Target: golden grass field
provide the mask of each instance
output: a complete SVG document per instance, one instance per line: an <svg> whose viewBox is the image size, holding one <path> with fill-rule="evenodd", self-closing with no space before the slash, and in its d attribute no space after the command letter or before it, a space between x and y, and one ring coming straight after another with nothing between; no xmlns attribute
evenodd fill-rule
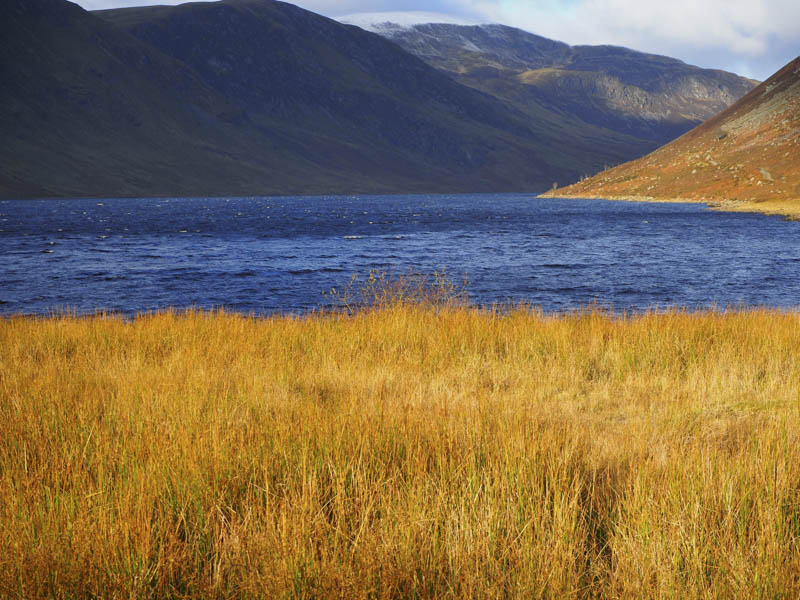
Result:
<svg viewBox="0 0 800 600"><path fill-rule="evenodd" d="M113 316L0 319L0 598L798 598L800 585L800 314L767 310L646 314L622 318L593 311L552 317L524 308L500 312L463 306L425 306L399 302L355 313L255 318L221 312L160 313L126 320Z"/></svg>

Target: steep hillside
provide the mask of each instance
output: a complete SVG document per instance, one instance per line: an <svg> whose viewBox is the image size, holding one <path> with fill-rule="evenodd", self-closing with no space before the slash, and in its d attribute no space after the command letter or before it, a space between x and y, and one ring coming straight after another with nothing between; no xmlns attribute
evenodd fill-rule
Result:
<svg viewBox="0 0 800 600"><path fill-rule="evenodd" d="M4 0L0 5L0 119L0 196L11 197L104 194L187 192L193 179L215 191L234 183L244 174L255 177L267 175L250 161L234 164L218 148L226 145L229 153L243 158L256 147L251 140L240 140L235 134L242 117L239 110L199 79L189 68L83 11L76 5L60 0Z"/></svg>
<svg viewBox="0 0 800 600"><path fill-rule="evenodd" d="M643 158L624 164L568 187L550 192L547 196L568 197L591 197L665 200L674 199L715 203L726 209L753 210L800 216L800 56L732 106L673 142Z"/></svg>
<svg viewBox="0 0 800 600"><path fill-rule="evenodd" d="M639 140L598 127L576 126L572 118L544 110L534 118L509 103L456 82L377 35L332 21L288 4L259 0L229 0L225 2L99 11L95 13L195 69L212 87L241 104L253 120L287 123L292 131L304 130L327 140L349 140L353 149L366 148L364 172L380 171L384 180L404 175L404 190L430 189L467 191L548 188L553 181L575 180L584 172L594 172L607 163L626 159L632 147L637 157L650 149ZM346 168L352 152L330 151L316 142L303 148L308 155L323 154L318 160L340 159L340 168ZM425 171L438 168L436 180L425 184Z"/></svg>
<svg viewBox="0 0 800 600"><path fill-rule="evenodd" d="M478 25L436 24L400 25L389 22L380 22L370 25L355 17L344 17L344 22L355 22L390 39L435 67L450 73L459 81L513 102L519 109L539 111L543 108L579 119L583 122L635 137L649 144L652 149L671 140L727 107L758 83L724 71L701 69L671 58L653 55L613 46L571 46L504 25ZM629 152L628 159L639 155Z"/></svg>
<svg viewBox="0 0 800 600"><path fill-rule="evenodd" d="M90 13L64 0L4 0L0 5L0 134L0 197L138 195L200 195L397 192L538 191L602 166L596 152L609 137L602 129L571 128L568 118L535 119L497 98L463 85L379 36L273 0L241 0L113 10ZM624 158L611 143L610 157ZM638 144L638 140L615 136L626 144Z"/></svg>

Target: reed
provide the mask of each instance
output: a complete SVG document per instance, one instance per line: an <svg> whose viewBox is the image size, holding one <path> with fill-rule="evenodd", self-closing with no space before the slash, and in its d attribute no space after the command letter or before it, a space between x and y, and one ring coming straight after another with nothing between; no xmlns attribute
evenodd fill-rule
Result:
<svg viewBox="0 0 800 600"><path fill-rule="evenodd" d="M508 598L797 598L800 590L800 314L765 310L651 313L621 317L593 310L555 317L524 307L506 311L482 310L464 304L387 303L349 312L255 318L218 311L163 312L126 320L109 315L0 319L0 596L12 598Z"/></svg>

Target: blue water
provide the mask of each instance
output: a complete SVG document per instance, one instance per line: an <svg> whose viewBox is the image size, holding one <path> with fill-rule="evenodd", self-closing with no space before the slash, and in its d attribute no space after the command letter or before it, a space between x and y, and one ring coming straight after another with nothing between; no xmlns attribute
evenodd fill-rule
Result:
<svg viewBox="0 0 800 600"><path fill-rule="evenodd" d="M345 285L353 274L366 275L370 270L431 272L444 267L453 279L467 278L470 300L478 304L525 301L549 311L567 310L594 302L618 311L675 306L694 308L735 305L800 306L800 223L762 215L715 212L696 204L649 204L600 201L536 199L530 195L500 195L212 198L0 201L0 314L109 310L128 314L167 307L220 307L257 314L304 311L325 304L324 292Z"/></svg>

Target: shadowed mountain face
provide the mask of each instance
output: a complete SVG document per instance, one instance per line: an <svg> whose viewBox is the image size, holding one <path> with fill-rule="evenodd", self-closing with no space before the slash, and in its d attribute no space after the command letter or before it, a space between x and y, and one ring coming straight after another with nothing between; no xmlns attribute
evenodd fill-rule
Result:
<svg viewBox="0 0 800 600"><path fill-rule="evenodd" d="M0 4L0 80L0 130L4 139L0 147L0 193L5 197L126 193L145 188L157 193L168 190L167 181L177 190L185 189L181 183L193 177L204 178L204 170L213 169L214 177L222 183L234 183L233 172L247 171L247 166L232 168L216 150L222 141L230 138L237 109L198 78L190 69L85 12L79 6L59 0L6 0ZM246 150L239 144L234 145L238 153Z"/></svg>
<svg viewBox="0 0 800 600"><path fill-rule="evenodd" d="M533 115L491 95L464 86L377 35L324 18L286 3L259 0L230 0L225 2L102 11L94 13L194 69L209 85L240 106L257 125L267 120L284 125L287 134L301 132L303 139L322 136L326 145L332 140L349 140L348 147L327 150L312 159L320 164L336 158L339 168L347 170L355 152L363 152L360 172L379 175L381 182L391 182L402 175L402 184L386 188L395 191L455 191L540 189L556 180L568 180L647 151L651 147L637 138L581 123L576 126L573 117L542 109ZM304 148L305 155L312 155L320 149L317 142Z"/></svg>
<svg viewBox="0 0 800 600"><path fill-rule="evenodd" d="M497 171L499 154L520 152L532 160L536 157L530 146L536 141L521 116L492 98L463 88L376 36L347 27L291 5L261 0L241 0L215 3L99 12L99 16L124 28L134 36L193 69L213 89L243 109L256 128L279 128L280 135L294 137L298 152L310 160L323 163L347 155L338 166L347 169L349 160L360 164L369 172L384 170L383 176L402 174L410 179L436 166L442 170L436 177L468 176L474 169L489 168L488 176L502 182ZM519 182L526 179L521 173L515 179Z"/></svg>
<svg viewBox="0 0 800 600"><path fill-rule="evenodd" d="M510 101L522 110L538 110L543 107L556 113L578 118L583 122L640 138L654 148L671 140L727 107L754 87L758 83L727 72L694 67L672 58L647 54L614 46L571 46L503 25L481 25L425 24L406 26L384 23L369 27L435 67L453 74L458 81Z"/></svg>
<svg viewBox="0 0 800 600"><path fill-rule="evenodd" d="M800 56L729 108L675 141L640 159L624 164L574 185L552 192L554 196L601 197L634 196L643 198L746 202L748 207L769 212L797 213L800 208Z"/></svg>
<svg viewBox="0 0 800 600"><path fill-rule="evenodd" d="M64 0L5 0L0 6L0 72L4 80L0 90L0 194L5 197L135 195L200 195L543 190L555 180L569 181L611 159L617 163L638 140L592 128L573 129L568 120L557 116L537 121L499 99L460 84L381 37L272 0L243 0L123 9L90 13Z"/></svg>

